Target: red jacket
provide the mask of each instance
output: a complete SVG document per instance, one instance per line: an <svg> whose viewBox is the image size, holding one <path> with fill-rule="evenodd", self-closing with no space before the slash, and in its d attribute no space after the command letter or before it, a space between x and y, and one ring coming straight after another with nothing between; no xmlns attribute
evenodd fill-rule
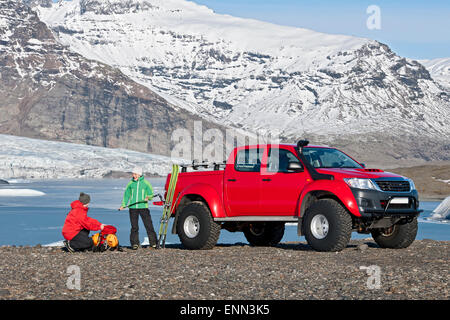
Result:
<svg viewBox="0 0 450 320"><path fill-rule="evenodd" d="M72 209L67 215L62 231L63 236L67 240L72 240L82 229L86 229L92 231L96 231L101 229L101 223L95 219L88 217L87 214L88 208L83 205L78 199L70 204Z"/></svg>

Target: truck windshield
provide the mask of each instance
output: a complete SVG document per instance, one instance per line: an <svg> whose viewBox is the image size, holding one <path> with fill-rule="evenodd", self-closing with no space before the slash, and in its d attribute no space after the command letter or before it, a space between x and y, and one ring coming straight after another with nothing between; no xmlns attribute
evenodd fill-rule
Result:
<svg viewBox="0 0 450 320"><path fill-rule="evenodd" d="M358 163L342 152L336 149L330 148L311 148L305 147L303 150L303 154L307 161L315 168L362 168L362 166Z"/></svg>

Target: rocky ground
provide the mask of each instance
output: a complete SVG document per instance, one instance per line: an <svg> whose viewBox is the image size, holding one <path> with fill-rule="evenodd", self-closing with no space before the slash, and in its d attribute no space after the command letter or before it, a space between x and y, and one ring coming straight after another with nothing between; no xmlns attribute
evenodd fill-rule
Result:
<svg viewBox="0 0 450 320"><path fill-rule="evenodd" d="M203 300L249 300L372 299L449 299L449 264L450 242L427 240L415 241L409 248L400 250L382 249L370 240L352 240L346 249L337 253L324 253L312 251L305 243L284 243L274 247L252 247L245 244L219 245L210 251L189 251L175 245L162 250L145 248L135 251L125 248L123 252L94 253L90 252L69 254L60 248L34 247L0 247L0 299L123 299L178 300L182 299ZM75 276L79 267L79 291L76 287ZM379 271L379 283L376 279L376 274L369 275L370 270ZM363 268L373 266L371 270Z"/></svg>

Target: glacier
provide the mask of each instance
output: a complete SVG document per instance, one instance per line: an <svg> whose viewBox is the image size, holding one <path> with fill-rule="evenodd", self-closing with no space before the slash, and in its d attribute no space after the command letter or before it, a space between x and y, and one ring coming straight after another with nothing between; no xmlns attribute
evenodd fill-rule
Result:
<svg viewBox="0 0 450 320"><path fill-rule="evenodd" d="M146 174L164 176L169 174L172 162L182 163L183 159L172 159L168 157L131 151L126 149L114 149L69 143L41 140L0 134L0 178L11 181L22 181L16 179L62 179L85 178L102 178L113 172L130 172L134 166L141 166Z"/></svg>

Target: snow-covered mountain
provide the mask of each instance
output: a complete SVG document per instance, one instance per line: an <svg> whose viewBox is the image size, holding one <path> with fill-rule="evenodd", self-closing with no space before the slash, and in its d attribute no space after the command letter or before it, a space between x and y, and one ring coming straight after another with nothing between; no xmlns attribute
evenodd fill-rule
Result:
<svg viewBox="0 0 450 320"><path fill-rule="evenodd" d="M129 77L153 90L171 102L205 118L258 133L270 133L293 139L302 136L313 136L320 141L353 141L356 137L384 143L391 141L414 142L419 136L422 142L434 141L433 154L416 154L411 157L449 159L448 153L442 152L449 145L450 127L450 94L447 88L434 81L427 70L418 62L399 57L387 46L376 41L348 36L324 34L305 29L281 26L258 21L217 14L206 7L184 0L75 0L59 2L48 8L38 7L40 18L51 27L62 43L84 56L118 68ZM410 145L406 149L418 148Z"/></svg>
<svg viewBox="0 0 450 320"><path fill-rule="evenodd" d="M419 62L425 66L430 73L433 79L437 80L437 81L446 86L450 91L450 58L437 58L439 59L425 60L419 60Z"/></svg>
<svg viewBox="0 0 450 320"><path fill-rule="evenodd" d="M201 121L202 118L171 104L153 91L129 78L118 69L98 61L90 60L58 42L51 31L28 6L17 0L0 0L0 133L101 146L123 148L166 155L171 155L171 132L177 128L189 129L193 133L194 120ZM43 0L28 0L27 3L51 6L51 1ZM222 128L218 125L203 121L203 127Z"/></svg>
<svg viewBox="0 0 450 320"><path fill-rule="evenodd" d="M115 173L122 173L131 172L134 166L142 166L144 173L165 176L170 172L172 160L167 157L132 151L124 149L113 149L69 143L40 140L0 134L1 147L0 154L0 177L4 179L17 178L52 179L85 178L103 178ZM179 159L176 163L182 163Z"/></svg>

